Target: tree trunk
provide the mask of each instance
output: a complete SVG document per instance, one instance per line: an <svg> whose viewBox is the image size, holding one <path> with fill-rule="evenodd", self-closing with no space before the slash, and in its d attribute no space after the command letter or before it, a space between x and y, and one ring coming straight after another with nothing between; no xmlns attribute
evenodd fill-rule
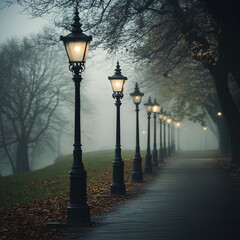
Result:
<svg viewBox="0 0 240 240"><path fill-rule="evenodd" d="M217 128L217 133L215 133L219 142L219 150L220 150L222 155L225 156L229 156L230 152L230 140L227 125L224 116L219 117L217 114L217 110L221 108L220 107L218 103L214 101L214 103L213 101L215 107L210 107L206 106L206 109L210 118L207 122L213 121ZM212 131L213 125L211 129L211 124L210 125L208 124Z"/></svg>
<svg viewBox="0 0 240 240"><path fill-rule="evenodd" d="M229 156L230 154L230 139L227 127L226 122L224 118L220 118L216 123L218 129L219 137L219 147L222 155L225 156Z"/></svg>
<svg viewBox="0 0 240 240"><path fill-rule="evenodd" d="M18 144L17 150L16 163L16 172L19 173L26 172L30 171L29 165L28 150L27 141L25 139L21 139Z"/></svg>
<svg viewBox="0 0 240 240"><path fill-rule="evenodd" d="M228 79L229 69L227 61L229 56L228 51L228 38L232 36L227 36L220 32L218 37L219 51L219 59L216 65L210 65L204 62L204 60L196 58L198 60L210 71L213 77L220 105L225 117L231 141L232 159L233 163L234 162L240 161L240 149L239 145L240 133L240 115L231 95L228 84ZM191 51L191 46L194 41L199 42L206 45L205 48L208 49L211 47L207 40L203 38L198 36L194 30L196 26L195 26L193 21L188 21L177 0L168 0L173 10L174 15L178 23L180 23L180 27L182 31L185 36L188 43L189 50Z"/></svg>
<svg viewBox="0 0 240 240"><path fill-rule="evenodd" d="M240 149L239 145L240 133L240 124L239 126L240 118L239 113L231 95L228 85L227 76L228 75L225 66L224 68L224 64L218 63L216 68L212 69L211 73L212 73L214 80L220 105L226 120L227 127L229 132L231 143L232 157L232 161L235 162L240 161Z"/></svg>

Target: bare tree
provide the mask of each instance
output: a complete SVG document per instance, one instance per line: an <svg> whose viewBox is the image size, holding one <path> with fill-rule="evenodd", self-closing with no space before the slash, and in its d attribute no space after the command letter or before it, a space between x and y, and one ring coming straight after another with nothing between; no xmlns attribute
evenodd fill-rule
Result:
<svg viewBox="0 0 240 240"><path fill-rule="evenodd" d="M0 46L0 86L0 147L7 157L12 169L13 173L25 172L30 170L29 159L29 148L39 143L44 135L52 124L53 116L59 104L61 95L64 91L64 81L61 80L63 76L59 65L56 61L56 53L53 54L50 50L46 51L39 50L39 48L31 46L31 39L24 39L22 42L17 39L13 39Z"/></svg>

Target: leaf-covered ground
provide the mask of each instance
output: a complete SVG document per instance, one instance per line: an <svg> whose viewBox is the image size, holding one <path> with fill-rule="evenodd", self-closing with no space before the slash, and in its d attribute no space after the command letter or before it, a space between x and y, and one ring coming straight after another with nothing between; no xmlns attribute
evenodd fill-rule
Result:
<svg viewBox="0 0 240 240"><path fill-rule="evenodd" d="M28 203L14 204L6 209L0 209L0 239L13 240L33 240L52 239L50 240L58 239L61 235L60 230L46 228L46 222L62 222L66 221L66 209L69 202L69 193L61 193L63 194L54 195L38 200L34 200ZM153 175L145 175L144 177L145 183L132 183L131 179L132 167L132 158L124 159L125 165L125 182L127 191L130 195L123 198L98 198L97 195L102 194L109 194L112 177L111 167L105 167L91 175L88 179L88 187L87 189L88 201L91 211L91 216L98 216L113 209L117 205L141 192L140 186L150 181Z"/></svg>
<svg viewBox="0 0 240 240"><path fill-rule="evenodd" d="M224 157L226 158L220 157L219 157L214 160L214 163L220 171L222 171L226 173L232 177L234 181L235 182L240 185L240 162L232 162L230 158Z"/></svg>

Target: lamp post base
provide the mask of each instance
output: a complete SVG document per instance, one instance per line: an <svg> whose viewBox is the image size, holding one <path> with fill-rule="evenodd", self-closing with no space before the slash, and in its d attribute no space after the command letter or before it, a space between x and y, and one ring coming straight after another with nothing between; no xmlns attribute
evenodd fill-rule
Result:
<svg viewBox="0 0 240 240"><path fill-rule="evenodd" d="M126 195L126 189L125 184L119 183L112 183L111 186L111 195Z"/></svg>
<svg viewBox="0 0 240 240"><path fill-rule="evenodd" d="M147 154L145 157L146 161L146 163L144 171L145 174L152 174L153 173L152 168L152 164L151 160L152 158L151 154Z"/></svg>
<svg viewBox="0 0 240 240"><path fill-rule="evenodd" d="M67 223L70 224L90 224L90 208L87 204L83 206L79 205L70 204L67 208Z"/></svg>
<svg viewBox="0 0 240 240"><path fill-rule="evenodd" d="M164 149L160 149L159 152L159 163L163 163L164 162L164 158L163 153L164 155L163 150Z"/></svg>
<svg viewBox="0 0 240 240"><path fill-rule="evenodd" d="M159 167L158 166L158 161L157 150L153 150L152 154L153 152L153 157L152 166L155 168Z"/></svg>
<svg viewBox="0 0 240 240"><path fill-rule="evenodd" d="M140 154L136 154L133 159L133 165L132 180L134 182L141 182L143 181L142 166L142 160Z"/></svg>
<svg viewBox="0 0 240 240"><path fill-rule="evenodd" d="M164 158L167 158L168 156L167 152L167 148L165 146L163 150L164 156Z"/></svg>
<svg viewBox="0 0 240 240"><path fill-rule="evenodd" d="M141 173L132 173L132 181L135 182L143 182L143 174Z"/></svg>
<svg viewBox="0 0 240 240"><path fill-rule="evenodd" d="M172 148L168 147L168 155L170 158L171 154L171 149Z"/></svg>

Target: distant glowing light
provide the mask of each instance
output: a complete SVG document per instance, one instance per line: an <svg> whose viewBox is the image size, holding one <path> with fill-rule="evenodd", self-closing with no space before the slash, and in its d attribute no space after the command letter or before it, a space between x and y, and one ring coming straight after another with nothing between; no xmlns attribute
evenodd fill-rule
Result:
<svg viewBox="0 0 240 240"><path fill-rule="evenodd" d="M202 128L204 129L205 132L207 129L207 127Z"/></svg>
<svg viewBox="0 0 240 240"><path fill-rule="evenodd" d="M144 130L143 129L142 134L146 134L146 131Z"/></svg>
<svg viewBox="0 0 240 240"><path fill-rule="evenodd" d="M220 116L223 114L220 112L217 113L219 117Z"/></svg>

